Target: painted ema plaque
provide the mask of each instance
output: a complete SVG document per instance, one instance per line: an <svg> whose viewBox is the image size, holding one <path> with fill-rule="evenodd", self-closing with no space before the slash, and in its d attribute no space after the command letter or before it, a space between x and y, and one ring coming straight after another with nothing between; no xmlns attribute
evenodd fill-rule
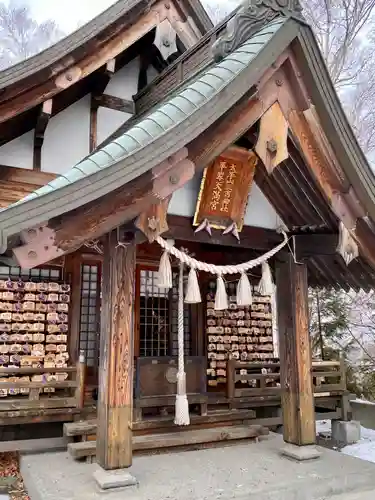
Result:
<svg viewBox="0 0 375 500"><path fill-rule="evenodd" d="M241 231L249 193L252 185L257 160L257 156L254 152L238 147L230 147L208 167L205 169L202 181L193 224L199 226L208 230L209 227L220 229L227 229L234 226L236 230Z"/></svg>

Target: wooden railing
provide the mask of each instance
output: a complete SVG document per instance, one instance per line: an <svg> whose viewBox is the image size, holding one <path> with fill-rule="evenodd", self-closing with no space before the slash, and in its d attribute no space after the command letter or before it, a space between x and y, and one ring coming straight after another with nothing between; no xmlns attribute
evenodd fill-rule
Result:
<svg viewBox="0 0 375 500"><path fill-rule="evenodd" d="M157 103L167 94L176 89L204 67L213 61L212 50L213 43L225 32L228 21L234 16L235 12L232 12L229 16L218 24L203 37L192 47L186 51L172 64L159 75L153 79L151 83L134 96L133 96L137 115L141 114Z"/></svg>
<svg viewBox="0 0 375 500"><path fill-rule="evenodd" d="M231 400L235 398L256 397L281 396L282 389L280 379L280 363L258 363L229 360L227 366L227 397ZM313 388L315 397L321 397L341 394L346 391L346 370L344 360L340 361L313 361L311 375L313 379Z"/></svg>
<svg viewBox="0 0 375 500"><path fill-rule="evenodd" d="M4 412L19 410L52 409L73 408L82 409L84 402L84 385L85 361L81 355L80 359L75 367L49 368L16 367L12 368L0 368L0 386L0 390L5 397L0 397L0 415ZM24 377L31 377L35 375L44 375L43 380L39 381L20 380L14 381L3 380L8 376ZM56 380L47 380L48 376L52 374L56 374ZM63 374L67 374L66 380L59 380L59 375L64 376Z"/></svg>

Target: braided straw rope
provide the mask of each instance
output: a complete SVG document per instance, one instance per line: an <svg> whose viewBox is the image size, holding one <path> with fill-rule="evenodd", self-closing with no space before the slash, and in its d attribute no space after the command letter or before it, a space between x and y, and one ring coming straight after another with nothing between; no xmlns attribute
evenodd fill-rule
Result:
<svg viewBox="0 0 375 500"><path fill-rule="evenodd" d="M184 303L183 280L183 270L184 266L183 262L180 262L179 271L178 301L178 370L182 375L184 372L184 312Z"/></svg>
<svg viewBox="0 0 375 500"><path fill-rule="evenodd" d="M191 257L184 252L179 250L160 236L155 239L163 249L191 268L207 272L218 275L243 273L265 262L282 249L288 242L288 236L283 230L282 232L284 238L283 242L261 256L257 258L240 264L234 265L219 266L202 262Z"/></svg>

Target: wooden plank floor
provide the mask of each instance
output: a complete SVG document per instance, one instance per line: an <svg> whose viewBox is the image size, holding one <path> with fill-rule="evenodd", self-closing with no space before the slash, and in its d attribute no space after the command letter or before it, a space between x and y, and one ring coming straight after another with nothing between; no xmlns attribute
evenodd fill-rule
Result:
<svg viewBox="0 0 375 500"><path fill-rule="evenodd" d="M207 429L189 430L178 431L167 434L152 434L148 435L134 436L133 441L133 451L154 450L164 448L170 448L191 446L206 443L222 442L227 441L254 438L264 435L268 435L269 430L260 425L232 425L234 426L219 427ZM85 442L71 443L68 444L68 450L75 459L96 455L96 441L83 441Z"/></svg>
<svg viewBox="0 0 375 500"><path fill-rule="evenodd" d="M196 426L217 424L228 425L231 421L237 423L253 419L255 418L256 414L254 410L233 410L231 411L225 410L210 412L207 416L193 415L190 416L190 425L187 429ZM133 422L133 432L137 433L139 431L168 429L167 430L173 431L179 428L174 425L174 415L161 416L150 418L146 418L138 422ZM75 422L71 422L64 424L64 435L68 437L79 436L86 436L96 434L97 425L96 424L96 419L91 419Z"/></svg>

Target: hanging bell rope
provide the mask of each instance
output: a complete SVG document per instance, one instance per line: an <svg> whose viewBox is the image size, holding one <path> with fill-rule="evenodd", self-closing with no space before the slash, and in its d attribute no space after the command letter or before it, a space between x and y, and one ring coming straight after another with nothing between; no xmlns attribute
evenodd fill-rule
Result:
<svg viewBox="0 0 375 500"><path fill-rule="evenodd" d="M185 426L190 424L189 407L186 391L186 374L184 368L184 321L183 288L183 273L184 263L180 261L179 272L178 295L178 361L177 384L177 390L175 408L175 415L174 424L181 426Z"/></svg>

